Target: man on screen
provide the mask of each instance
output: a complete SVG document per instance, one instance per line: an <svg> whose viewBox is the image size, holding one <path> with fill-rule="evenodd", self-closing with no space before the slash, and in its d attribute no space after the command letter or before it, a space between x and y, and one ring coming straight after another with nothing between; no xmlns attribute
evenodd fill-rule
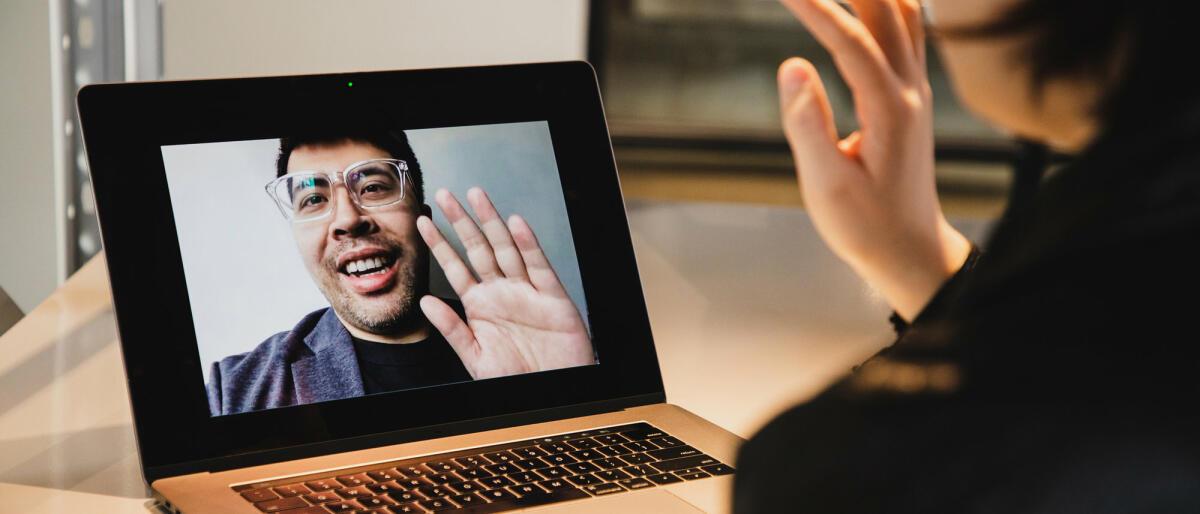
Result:
<svg viewBox="0 0 1200 514"><path fill-rule="evenodd" d="M487 195L478 187L468 191L467 198L480 223L476 223L452 194L442 189L435 194L437 204L463 242L471 265L469 269L430 219L431 208L424 203L423 176L406 136L401 131L324 135L281 139L276 178L266 188L288 221L303 263L330 305L304 317L293 329L272 336L251 351L214 362L207 387L213 416L359 396L367 394L590 364L596 360L581 316L547 261L529 225L518 215L502 220ZM429 295L429 256L432 252L462 303Z"/></svg>

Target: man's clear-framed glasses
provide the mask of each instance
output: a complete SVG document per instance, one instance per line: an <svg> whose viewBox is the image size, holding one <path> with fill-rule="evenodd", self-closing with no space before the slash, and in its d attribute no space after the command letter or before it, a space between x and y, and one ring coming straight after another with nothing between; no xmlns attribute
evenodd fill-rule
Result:
<svg viewBox="0 0 1200 514"><path fill-rule="evenodd" d="M365 209L378 209L396 205L403 201L411 182L406 161L398 159L371 159L353 163L342 171L331 173L313 170L296 171L277 178L266 185L266 191L276 203L285 218L294 223L317 220L330 216L335 208L335 185L342 182L350 199L359 207Z"/></svg>

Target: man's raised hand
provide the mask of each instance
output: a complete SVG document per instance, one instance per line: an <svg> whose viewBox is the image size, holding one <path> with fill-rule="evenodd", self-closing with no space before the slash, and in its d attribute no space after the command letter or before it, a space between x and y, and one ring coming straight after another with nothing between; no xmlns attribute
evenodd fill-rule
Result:
<svg viewBox="0 0 1200 514"><path fill-rule="evenodd" d="M594 362L593 349L579 313L548 261L529 225L520 216L512 215L505 224L482 188L471 188L466 196L481 225L476 224L453 195L444 189L436 192L435 201L463 243L474 275L428 216L421 216L417 221L418 230L445 273L448 281L463 303L467 317L466 323L442 300L427 294L419 303L428 320L452 346L473 378L479 379L590 364Z"/></svg>

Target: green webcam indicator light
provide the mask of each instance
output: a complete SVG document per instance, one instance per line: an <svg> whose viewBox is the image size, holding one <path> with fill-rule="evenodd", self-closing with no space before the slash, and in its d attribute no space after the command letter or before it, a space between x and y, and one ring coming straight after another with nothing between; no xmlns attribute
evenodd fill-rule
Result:
<svg viewBox="0 0 1200 514"><path fill-rule="evenodd" d="M347 85L349 87L351 87L355 84L352 82L348 82Z"/></svg>

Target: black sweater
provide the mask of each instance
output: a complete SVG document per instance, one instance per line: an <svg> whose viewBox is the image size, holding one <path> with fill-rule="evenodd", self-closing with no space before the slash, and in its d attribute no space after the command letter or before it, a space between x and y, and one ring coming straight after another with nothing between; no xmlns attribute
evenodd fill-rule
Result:
<svg viewBox="0 0 1200 514"><path fill-rule="evenodd" d="M736 512L1191 512L1200 505L1200 335L1196 321L1200 281L1200 110L1183 110L1155 127L1125 126L1104 135L1071 165L1047 177L1023 210L1009 210L985 245L942 289L893 344L813 400L788 411L769 423L744 446L738 460L734 502Z"/></svg>

